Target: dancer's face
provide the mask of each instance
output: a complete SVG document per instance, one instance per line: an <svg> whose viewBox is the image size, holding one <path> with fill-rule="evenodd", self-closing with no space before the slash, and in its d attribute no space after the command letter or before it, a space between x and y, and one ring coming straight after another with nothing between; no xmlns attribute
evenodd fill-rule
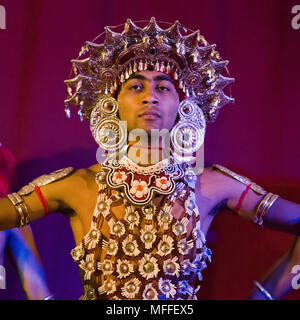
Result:
<svg viewBox="0 0 300 320"><path fill-rule="evenodd" d="M134 74L124 83L123 83L118 96L119 116L122 121L127 121L127 127L128 131L135 129L143 129L149 133L151 132L151 129L164 129L171 130L175 122L179 105L179 97L173 82L168 76L162 73L154 71L142 71Z"/></svg>

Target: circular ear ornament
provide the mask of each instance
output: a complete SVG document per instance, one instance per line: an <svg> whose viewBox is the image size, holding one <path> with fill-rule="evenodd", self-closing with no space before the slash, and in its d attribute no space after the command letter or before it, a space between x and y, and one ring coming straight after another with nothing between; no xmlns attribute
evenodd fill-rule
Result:
<svg viewBox="0 0 300 320"><path fill-rule="evenodd" d="M102 117L106 116L116 116L118 109L118 104L116 99L108 95L103 95L98 101L96 105L97 109L98 107L102 114Z"/></svg>
<svg viewBox="0 0 300 320"><path fill-rule="evenodd" d="M101 97L98 101L91 114L90 123L90 129L95 140L101 148L110 151L114 151L122 148L125 144L127 140L127 131L125 127L122 123L117 117L118 105L116 100L112 97L106 95Z"/></svg>
<svg viewBox="0 0 300 320"><path fill-rule="evenodd" d="M196 103L191 100L183 100L180 104L178 113L180 118L179 122L174 126L171 132L171 144L172 142L174 156L178 159L182 161L189 161L193 159L193 154L200 148L204 141L205 134L206 122L204 114L200 107Z"/></svg>

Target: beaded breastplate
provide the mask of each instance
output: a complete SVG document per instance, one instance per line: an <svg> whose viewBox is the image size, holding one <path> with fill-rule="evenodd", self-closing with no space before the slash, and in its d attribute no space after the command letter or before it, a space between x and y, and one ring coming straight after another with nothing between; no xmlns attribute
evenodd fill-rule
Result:
<svg viewBox="0 0 300 320"><path fill-rule="evenodd" d="M198 289L197 282L202 279L201 271L207 266L207 261L211 261L211 251L206 246L205 236L201 233L199 214L195 199L194 187L196 176L184 176L184 171L182 167L170 159L149 167L140 167L125 157L119 161L112 161L108 160L103 164L102 169L95 177L99 187L97 203L94 212L90 230L78 246L71 251L72 257L79 266L83 278L84 288L84 295L81 299L143 299L147 300L168 299L176 300L183 299L196 299L196 293ZM111 233L108 238L101 231L103 224L107 224Z"/></svg>

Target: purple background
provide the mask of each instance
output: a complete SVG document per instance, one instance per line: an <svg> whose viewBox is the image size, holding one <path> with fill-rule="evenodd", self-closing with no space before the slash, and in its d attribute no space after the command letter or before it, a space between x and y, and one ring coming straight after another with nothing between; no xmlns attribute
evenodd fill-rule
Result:
<svg viewBox="0 0 300 320"><path fill-rule="evenodd" d="M152 15L159 20L172 22L177 20L194 30L199 28L209 43L215 43L223 58L230 60L229 71L236 81L230 89L237 102L222 109L216 123L208 125L205 146L206 163L218 163L247 176L272 192L276 192L287 199L300 203L299 134L300 109L299 76L300 30L293 30L291 24L292 16L291 9L298 1L276 0L180 1L168 0L162 1L78 0L17 0L1 0L0 4L6 8L7 28L0 31L0 84L1 91L0 114L0 140L13 151L19 164L16 188L45 173L68 166L77 168L86 167L96 162L96 145L90 133L88 123L81 123L74 114L70 120L65 118L63 102L66 96L66 90L63 80L68 79L71 66L70 59L76 58L82 45L102 32L105 25L117 25L124 22L129 17L133 20L149 20ZM260 277L272 263L287 249L294 236L267 230L262 232L249 223L226 212L215 219L209 237L210 244L213 249L213 263L204 274L204 281L198 297L208 299L245 299L252 287L252 281ZM73 237L67 219L60 214L54 214L32 224L38 248L42 257L50 289L58 299L77 299L81 293L80 281L77 269L69 253L74 244ZM1 299L22 299L23 295L14 269L9 264L7 289L0 292ZM300 293L295 291L288 297L298 299Z"/></svg>

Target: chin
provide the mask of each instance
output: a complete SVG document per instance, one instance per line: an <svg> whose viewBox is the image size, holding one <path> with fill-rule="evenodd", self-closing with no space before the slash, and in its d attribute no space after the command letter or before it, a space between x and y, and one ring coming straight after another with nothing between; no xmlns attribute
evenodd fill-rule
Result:
<svg viewBox="0 0 300 320"><path fill-rule="evenodd" d="M162 130L162 128L157 124L158 125L152 124L148 124L150 125L146 125L140 126L134 129L141 130L142 130L148 133L149 134L151 134L151 130Z"/></svg>

